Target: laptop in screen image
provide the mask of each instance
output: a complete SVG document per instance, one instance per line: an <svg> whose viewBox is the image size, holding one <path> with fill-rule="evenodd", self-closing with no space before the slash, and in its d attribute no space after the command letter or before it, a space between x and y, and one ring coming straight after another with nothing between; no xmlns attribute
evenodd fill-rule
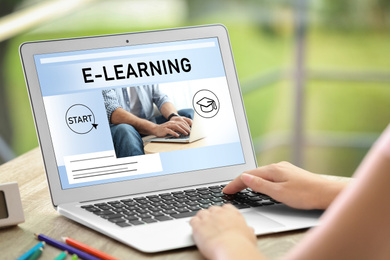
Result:
<svg viewBox="0 0 390 260"><path fill-rule="evenodd" d="M185 247L194 245L189 220L197 211L211 206L231 203L239 209L258 235L311 227L317 225L321 212L294 210L265 196L247 189L234 196L227 196L220 191L226 184L244 171L257 167L226 27L219 25L203 26L154 31L23 43L20 48L20 53L53 205L60 214L143 252L156 252ZM204 137L191 143L175 144L146 142L144 137L160 127L173 124L184 119L203 126Z"/></svg>

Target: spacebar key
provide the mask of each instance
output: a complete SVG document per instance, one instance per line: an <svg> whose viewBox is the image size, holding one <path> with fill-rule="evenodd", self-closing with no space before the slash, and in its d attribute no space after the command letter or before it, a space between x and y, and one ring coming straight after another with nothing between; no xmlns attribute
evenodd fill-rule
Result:
<svg viewBox="0 0 390 260"><path fill-rule="evenodd" d="M175 214L170 215L171 217L176 218L182 218L191 217L196 215L197 211L189 211L191 212L187 212Z"/></svg>

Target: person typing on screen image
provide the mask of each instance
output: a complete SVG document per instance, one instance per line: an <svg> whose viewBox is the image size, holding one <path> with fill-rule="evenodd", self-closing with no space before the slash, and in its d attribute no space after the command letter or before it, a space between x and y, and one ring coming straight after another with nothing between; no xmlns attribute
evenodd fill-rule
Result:
<svg viewBox="0 0 390 260"><path fill-rule="evenodd" d="M270 196L277 200L295 208L304 209L325 209L319 226L310 230L297 246L287 253L284 259L390 259L390 248L388 244L390 240L390 187L390 124L373 146L354 174L354 179L348 183L328 180L318 175L306 171L286 162L260 167L242 174L226 186L223 191L228 194L237 192L247 187ZM196 216L191 219L190 223L193 229L193 239L201 252L207 259L266 259L257 248L256 238L252 229L246 225L245 219L233 205L225 205L221 207L212 206L207 210L199 211Z"/></svg>
<svg viewBox="0 0 390 260"><path fill-rule="evenodd" d="M177 111L175 107L167 95L162 92L158 85L144 85L131 87L103 90L102 93L110 126L111 133L116 154L118 158L145 154L142 137L148 135L154 135L158 137L163 137L169 135L177 137L181 134L189 135L194 111L191 109L184 109ZM154 105L157 107L161 115L154 116Z"/></svg>

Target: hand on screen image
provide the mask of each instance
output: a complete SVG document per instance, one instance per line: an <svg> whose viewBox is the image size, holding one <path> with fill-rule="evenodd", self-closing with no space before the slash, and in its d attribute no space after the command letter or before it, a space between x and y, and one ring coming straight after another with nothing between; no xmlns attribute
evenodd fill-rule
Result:
<svg viewBox="0 0 390 260"><path fill-rule="evenodd" d="M185 135L189 135L194 111L191 109L185 109L177 110L168 96L162 92L157 84L151 85L136 86L114 89L103 90L102 93L112 136L115 153L118 158L145 154L142 137L149 135L154 135L158 137L163 137L167 135L171 135L177 137L181 134ZM156 109L161 114L155 115Z"/></svg>
<svg viewBox="0 0 390 260"><path fill-rule="evenodd" d="M179 134L189 135L190 131L191 131L190 126L190 122L188 122L182 117L175 116L176 119L173 119L173 118L169 121L165 123L161 124L157 124L151 133L158 137L164 137L168 135L175 136L173 137L178 137L181 135ZM191 120L191 119L186 118L186 119Z"/></svg>

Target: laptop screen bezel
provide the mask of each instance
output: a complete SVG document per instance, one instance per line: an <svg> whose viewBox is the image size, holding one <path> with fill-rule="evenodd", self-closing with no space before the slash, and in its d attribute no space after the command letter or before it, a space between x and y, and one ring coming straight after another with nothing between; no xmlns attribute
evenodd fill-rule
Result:
<svg viewBox="0 0 390 260"><path fill-rule="evenodd" d="M41 150L50 191L54 207L64 203L78 202L103 199L166 190L181 187L185 187L232 180L244 171L255 168L257 165L243 103L227 30L222 24L201 26L153 31L87 37L23 43L20 47L20 54L38 138ZM218 40L235 116L245 162L242 164L202 170L132 180L66 189L62 189L48 123L33 55L52 53L117 47L155 43L171 42L216 37Z"/></svg>

